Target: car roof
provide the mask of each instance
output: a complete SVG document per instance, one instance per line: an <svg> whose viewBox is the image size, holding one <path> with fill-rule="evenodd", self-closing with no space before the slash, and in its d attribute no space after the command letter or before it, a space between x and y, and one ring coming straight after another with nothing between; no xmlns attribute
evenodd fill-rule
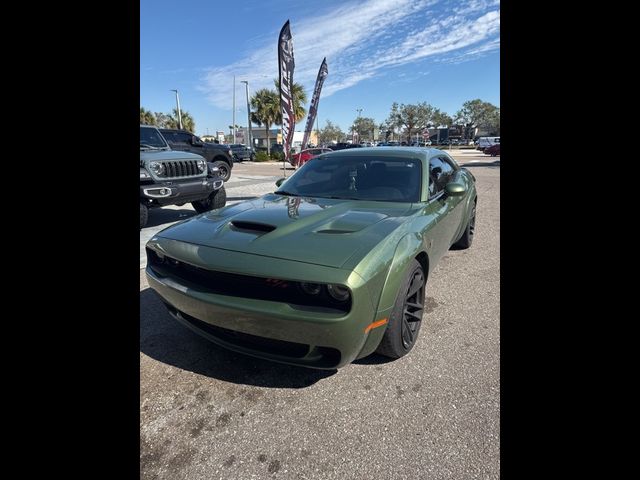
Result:
<svg viewBox="0 0 640 480"><path fill-rule="evenodd" d="M162 132L172 132L187 133L191 134L192 133L187 130L174 129L164 128L160 128L158 129Z"/></svg>
<svg viewBox="0 0 640 480"><path fill-rule="evenodd" d="M431 157L436 155L447 154L443 150L430 148L418 147L410 147L385 146L381 147L369 147L349 149L340 150L322 155L332 156L336 155L357 157L358 156L373 156L380 157L391 156L396 157L419 156L425 158Z"/></svg>

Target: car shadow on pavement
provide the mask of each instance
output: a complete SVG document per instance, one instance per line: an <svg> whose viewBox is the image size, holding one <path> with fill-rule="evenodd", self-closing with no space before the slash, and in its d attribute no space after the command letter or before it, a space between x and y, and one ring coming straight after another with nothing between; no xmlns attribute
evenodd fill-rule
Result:
<svg viewBox="0 0 640 480"><path fill-rule="evenodd" d="M140 291L140 352L160 362L202 375L233 383L273 388L305 388L336 373L338 370L317 370L280 364L247 356L224 349L210 342L178 323L168 312L158 295L151 288Z"/></svg>
<svg viewBox="0 0 640 480"><path fill-rule="evenodd" d="M394 361L395 359L388 357L375 353L363 358L356 360L351 363L361 365L377 365L389 363Z"/></svg>
<svg viewBox="0 0 640 480"><path fill-rule="evenodd" d="M153 208L149 210L148 221L144 228L154 227L187 219L198 214L192 207L186 208L183 209L157 208Z"/></svg>

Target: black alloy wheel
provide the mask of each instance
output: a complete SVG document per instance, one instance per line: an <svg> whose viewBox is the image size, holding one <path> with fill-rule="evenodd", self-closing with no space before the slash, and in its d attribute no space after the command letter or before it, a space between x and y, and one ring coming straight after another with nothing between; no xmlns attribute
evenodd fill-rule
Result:
<svg viewBox="0 0 640 480"><path fill-rule="evenodd" d="M401 284L383 336L375 352L391 358L399 358L409 353L416 343L421 325L424 311L424 302L426 290L426 277L422 265L414 258L408 266L406 275Z"/></svg>
<svg viewBox="0 0 640 480"><path fill-rule="evenodd" d="M404 348L408 350L411 349L416 340L423 314L425 293L425 280L421 267L413 272L413 276L410 282L408 291L405 298L403 313L402 330L402 340Z"/></svg>

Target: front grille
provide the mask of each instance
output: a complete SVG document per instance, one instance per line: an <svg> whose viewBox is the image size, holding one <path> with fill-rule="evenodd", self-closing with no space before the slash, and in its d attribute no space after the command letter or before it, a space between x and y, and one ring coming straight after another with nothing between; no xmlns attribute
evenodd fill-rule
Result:
<svg viewBox="0 0 640 480"><path fill-rule="evenodd" d="M154 270L162 275L184 280L196 285L204 292L243 298L248 298L286 303L299 310L322 312L332 314L345 314L351 310L351 298L343 303L333 300L324 289L320 295L309 295L302 290L298 282L279 279L259 277L208 270L185 263L166 256L162 259L151 249L147 248L148 265Z"/></svg>
<svg viewBox="0 0 640 480"><path fill-rule="evenodd" d="M160 178L173 178L184 177L199 176L203 173L198 170L198 160L185 160L183 161L164 161L163 164L165 168L162 174L157 176Z"/></svg>

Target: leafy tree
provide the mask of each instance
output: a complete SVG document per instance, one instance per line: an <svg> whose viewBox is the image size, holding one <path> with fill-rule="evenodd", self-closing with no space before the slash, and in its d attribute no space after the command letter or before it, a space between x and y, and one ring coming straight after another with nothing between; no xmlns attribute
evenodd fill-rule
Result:
<svg viewBox="0 0 640 480"><path fill-rule="evenodd" d="M448 128L453 125L453 121L452 117L445 112L440 111L439 109L435 109L430 123L433 127L437 127L444 126ZM440 142L440 129L438 129L437 136L437 141Z"/></svg>
<svg viewBox="0 0 640 480"><path fill-rule="evenodd" d="M388 142L390 136L393 129L392 125L391 127L386 121L381 123L378 126L379 131L380 139L384 139L385 142Z"/></svg>
<svg viewBox="0 0 640 480"><path fill-rule="evenodd" d="M191 115L186 111L181 109L181 116L183 129L193 133L195 132L195 122ZM171 115L168 116L167 125L169 125L165 128L170 128L179 129L179 121L177 108L174 108Z"/></svg>
<svg viewBox="0 0 640 480"><path fill-rule="evenodd" d="M324 128L319 130L318 140L319 144L328 144L335 141L336 142L341 141L345 136L344 132L340 128L339 126L335 125L329 120L327 120Z"/></svg>
<svg viewBox="0 0 640 480"><path fill-rule="evenodd" d="M373 140L373 132L376 127L374 119L369 117L359 117L354 120L352 130L356 132L360 141L369 141Z"/></svg>
<svg viewBox="0 0 640 480"><path fill-rule="evenodd" d="M274 124L280 115L280 100L279 96L275 91L264 88L255 92L250 101L252 109L251 117L252 123L265 127L267 146L267 152L270 156L270 142L269 131L273 122Z"/></svg>
<svg viewBox="0 0 640 480"><path fill-rule="evenodd" d="M432 116L431 123L434 127L444 126L449 127L453 126L453 121L452 117L445 112L440 111L440 110L436 108Z"/></svg>
<svg viewBox="0 0 640 480"><path fill-rule="evenodd" d="M145 125L156 125L156 118L154 114L150 111L149 111L142 107L140 107L140 124Z"/></svg>
<svg viewBox="0 0 640 480"><path fill-rule="evenodd" d="M425 102L407 105L403 104L398 105L396 101L392 105L391 112L386 122L390 126L397 130L402 134L403 132L409 140L415 131L422 131L431 121L435 108Z"/></svg>
<svg viewBox="0 0 640 480"><path fill-rule="evenodd" d="M465 138L472 138L475 128L482 128L491 131L496 131L499 135L500 121L499 108L489 102L485 102L479 99L474 99L464 103L461 109L456 113L455 118L456 122L463 124L465 128Z"/></svg>

